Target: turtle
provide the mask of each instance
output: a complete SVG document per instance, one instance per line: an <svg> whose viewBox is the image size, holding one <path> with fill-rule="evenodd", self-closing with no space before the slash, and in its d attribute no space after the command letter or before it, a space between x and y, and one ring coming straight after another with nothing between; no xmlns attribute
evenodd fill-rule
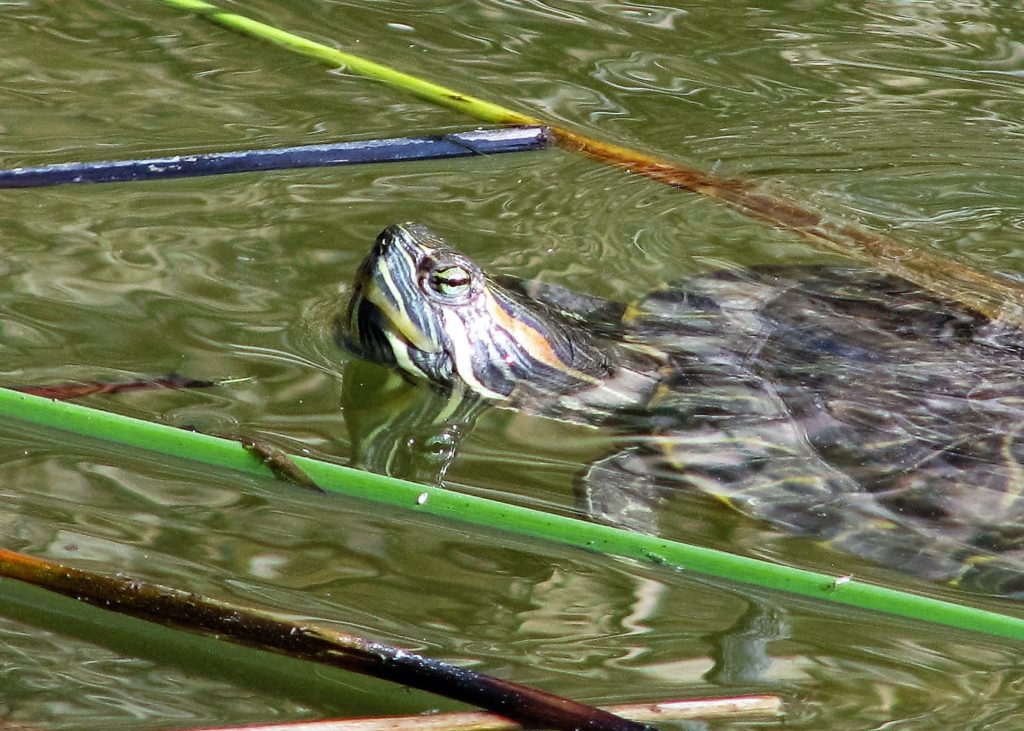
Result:
<svg viewBox="0 0 1024 731"><path fill-rule="evenodd" d="M1024 386L1024 332L927 292L902 278L845 265L780 265L712 271L658 288L626 305L556 286L492 276L426 226L408 223L386 227L359 268L347 307L339 317L339 340L360 358L388 366L407 380L426 383L446 399L441 442L451 448L479 410L493 405L609 427L616 435L616 450L590 464L581 478L581 498L591 518L638 530L657 530L652 513L666 490L697 489L786 534L810 538L881 565L974 591L1024 597Z"/></svg>

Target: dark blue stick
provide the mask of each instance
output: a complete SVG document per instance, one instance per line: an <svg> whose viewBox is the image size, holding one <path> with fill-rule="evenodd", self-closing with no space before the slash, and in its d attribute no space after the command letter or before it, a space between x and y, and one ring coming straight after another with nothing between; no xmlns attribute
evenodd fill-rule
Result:
<svg viewBox="0 0 1024 731"><path fill-rule="evenodd" d="M283 148L188 155L136 160L54 164L37 167L0 170L0 188L38 187L74 183L120 182L211 175L281 169L448 158L545 149L550 143L544 127L517 127L463 132L414 138L396 138Z"/></svg>

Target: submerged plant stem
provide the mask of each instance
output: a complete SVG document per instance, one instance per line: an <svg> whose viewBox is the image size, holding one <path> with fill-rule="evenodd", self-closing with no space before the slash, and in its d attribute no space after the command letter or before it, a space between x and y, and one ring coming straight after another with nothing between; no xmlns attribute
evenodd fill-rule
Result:
<svg viewBox="0 0 1024 731"><path fill-rule="evenodd" d="M745 215L797 233L821 250L850 257L879 271L902 277L941 297L958 302L988 316L1024 324L1024 285L1011 279L982 272L963 263L907 245L845 221L836 219L791 200L764 192L753 182L722 178L615 144L607 143L563 127L551 126L552 139L563 147L673 187L688 190L719 201ZM165 4L195 13L221 26L269 42L329 65L399 88L440 105L458 110L486 122L509 125L544 125L543 120L455 90L237 14L223 10L203 0L159 0Z"/></svg>

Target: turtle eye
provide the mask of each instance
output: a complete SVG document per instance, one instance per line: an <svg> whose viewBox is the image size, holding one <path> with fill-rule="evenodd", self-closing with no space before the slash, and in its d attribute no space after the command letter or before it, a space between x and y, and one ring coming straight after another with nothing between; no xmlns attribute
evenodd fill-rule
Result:
<svg viewBox="0 0 1024 731"><path fill-rule="evenodd" d="M472 277L470 271L464 267L457 264L447 264L438 267L427 274L426 283L430 290L447 298L460 298L469 294L472 284Z"/></svg>

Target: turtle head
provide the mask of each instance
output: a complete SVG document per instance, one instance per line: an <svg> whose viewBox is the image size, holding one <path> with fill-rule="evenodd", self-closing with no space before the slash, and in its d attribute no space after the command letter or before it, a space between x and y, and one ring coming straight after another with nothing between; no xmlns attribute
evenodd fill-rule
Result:
<svg viewBox="0 0 1024 731"><path fill-rule="evenodd" d="M496 400L510 398L522 383L533 389L562 390L578 382L591 383L607 374L608 365L603 349L585 329L542 304L498 285L470 260L423 225L409 223L390 226L383 231L359 269L347 313L347 346L364 359L395 366L408 376L444 386L459 387Z"/></svg>

